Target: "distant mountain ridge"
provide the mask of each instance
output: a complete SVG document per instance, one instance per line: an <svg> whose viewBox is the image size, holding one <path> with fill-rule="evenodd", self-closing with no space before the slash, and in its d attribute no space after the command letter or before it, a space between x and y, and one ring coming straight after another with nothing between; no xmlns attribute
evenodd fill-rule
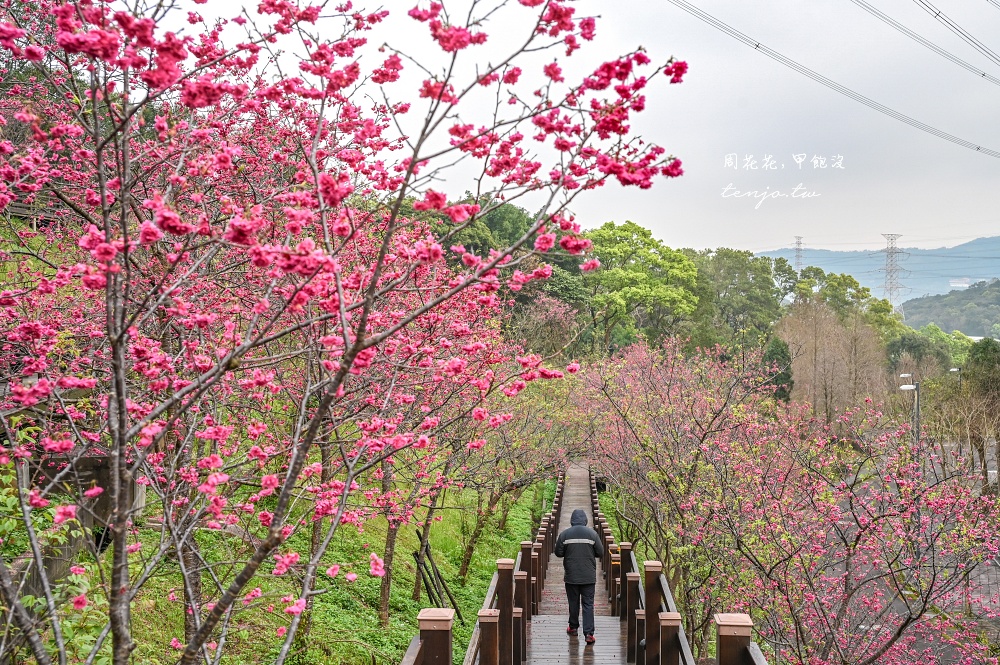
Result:
<svg viewBox="0 0 1000 665"><path fill-rule="evenodd" d="M929 295L941 295L980 282L1000 277L1000 235L976 239L956 246L931 249L901 248L904 253L899 255L899 265L903 269L899 280L904 288L902 301ZM827 272L852 274L862 285L871 289L873 295L884 298L885 264L885 252L880 250L840 251L803 247L802 252L803 265L820 267ZM783 248L757 254L773 258L782 257L794 265L795 248ZM900 241L905 244L905 234Z"/></svg>

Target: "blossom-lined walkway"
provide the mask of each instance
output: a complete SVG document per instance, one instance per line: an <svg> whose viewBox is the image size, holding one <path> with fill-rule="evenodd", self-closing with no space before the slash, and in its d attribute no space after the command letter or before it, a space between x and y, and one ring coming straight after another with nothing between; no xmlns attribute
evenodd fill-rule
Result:
<svg viewBox="0 0 1000 665"><path fill-rule="evenodd" d="M538 614L533 617L529 628L527 662L531 665L599 665L622 664L626 662L625 624L610 615L610 605L603 583L603 573L599 560L595 600L595 629L596 645L585 645L582 629L577 637L567 636L568 616L568 604L565 592L562 560L553 555L547 563L547 577ZM575 463L569 466L565 483L561 522L562 530L569 528L569 517L575 509L583 509L588 515L588 525L592 528L594 523L590 498L589 468L585 465Z"/></svg>

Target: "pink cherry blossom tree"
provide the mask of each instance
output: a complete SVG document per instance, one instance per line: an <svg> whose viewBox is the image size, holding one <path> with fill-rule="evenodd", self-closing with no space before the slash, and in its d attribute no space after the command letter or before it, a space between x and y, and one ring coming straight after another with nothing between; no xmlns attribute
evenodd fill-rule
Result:
<svg viewBox="0 0 1000 665"><path fill-rule="evenodd" d="M0 587L11 639L27 645L38 663L67 662L67 640L60 627L88 598L63 603L59 579L49 577L30 513L51 503L59 525L106 526L109 554L90 546L91 593L105 595L106 620L88 659L108 647L112 663L127 663L135 652L132 605L146 582L176 557L182 572L188 620L183 640L167 635L183 663L215 659L237 614L259 610L258 576L302 569L301 592L284 603L289 622L276 662L284 661L321 577L324 555L338 528L386 512L406 518L417 497L400 498L386 472L398 458L422 474L461 448L438 440L461 423L478 449L474 409L490 394L516 395L532 380L558 377L533 357L515 366L496 332L500 289L548 277L550 269L536 259L554 251L583 254L589 245L570 213L577 196L608 183L646 188L659 178L681 175L680 161L631 133L630 122L645 106L647 85L680 81L687 65L672 60L656 63L642 50L582 67L589 73L571 82L567 60L594 38L597 23L564 1L421 3L400 16L339 4L265 0L254 8L141 0L121 6L86 0L6 4L0 19L5 94L0 102L0 209L6 209L0 251L6 278L1 295L4 445L0 463L17 469L24 526L33 543L28 572L41 580L42 623L21 602L16 574L0 560ZM483 257L452 244L451 238L489 210L472 203L452 203L442 189L456 181L479 201L540 200L542 211L522 238ZM219 573L193 537L198 529L236 531L250 543L245 559ZM142 542L135 521L144 494L145 510L162 525ZM288 539L299 529L312 529L310 549L291 550ZM410 37L396 46L385 25L399 19ZM506 12L516 30L497 37L488 30ZM107 465L102 482L83 472L93 458ZM199 12L220 7L235 15L212 18ZM385 573L376 555L371 574Z"/></svg>
<svg viewBox="0 0 1000 665"><path fill-rule="evenodd" d="M891 422L871 404L841 414L832 425L808 417L808 406L775 401L759 357L724 354L718 348L686 357L678 341L669 341L659 351L640 346L586 371L585 410L603 426L595 430L592 456L609 481L620 508L623 536L636 539L647 552L664 561L665 571L685 615L685 630L696 651L707 651L711 615L724 610L752 613L762 642L779 651L781 660L805 664L833 663L996 662L980 633L978 620L996 618L997 590L981 583L980 574L997 555L997 509L996 497L982 494L979 479L932 438L914 436L908 426Z"/></svg>

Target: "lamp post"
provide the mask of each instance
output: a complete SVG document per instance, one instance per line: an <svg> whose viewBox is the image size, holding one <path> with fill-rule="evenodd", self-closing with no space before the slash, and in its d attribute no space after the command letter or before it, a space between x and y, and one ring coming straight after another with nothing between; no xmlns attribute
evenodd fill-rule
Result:
<svg viewBox="0 0 1000 665"><path fill-rule="evenodd" d="M915 391L914 417L915 423L914 431L915 443L919 445L920 439L920 404L919 381L909 384L900 385L899 389L905 391ZM912 378L912 374L899 374L900 378L908 379Z"/></svg>

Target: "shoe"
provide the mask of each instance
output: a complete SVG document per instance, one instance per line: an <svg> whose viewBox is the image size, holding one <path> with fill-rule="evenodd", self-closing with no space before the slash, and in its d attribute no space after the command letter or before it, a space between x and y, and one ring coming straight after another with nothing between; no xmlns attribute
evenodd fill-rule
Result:
<svg viewBox="0 0 1000 665"><path fill-rule="evenodd" d="M585 636L585 640L586 644L591 645L595 643L596 639L594 635L590 634Z"/></svg>
<svg viewBox="0 0 1000 665"><path fill-rule="evenodd" d="M567 627L566 633L570 636L577 636L579 631L575 628L571 627Z"/></svg>

